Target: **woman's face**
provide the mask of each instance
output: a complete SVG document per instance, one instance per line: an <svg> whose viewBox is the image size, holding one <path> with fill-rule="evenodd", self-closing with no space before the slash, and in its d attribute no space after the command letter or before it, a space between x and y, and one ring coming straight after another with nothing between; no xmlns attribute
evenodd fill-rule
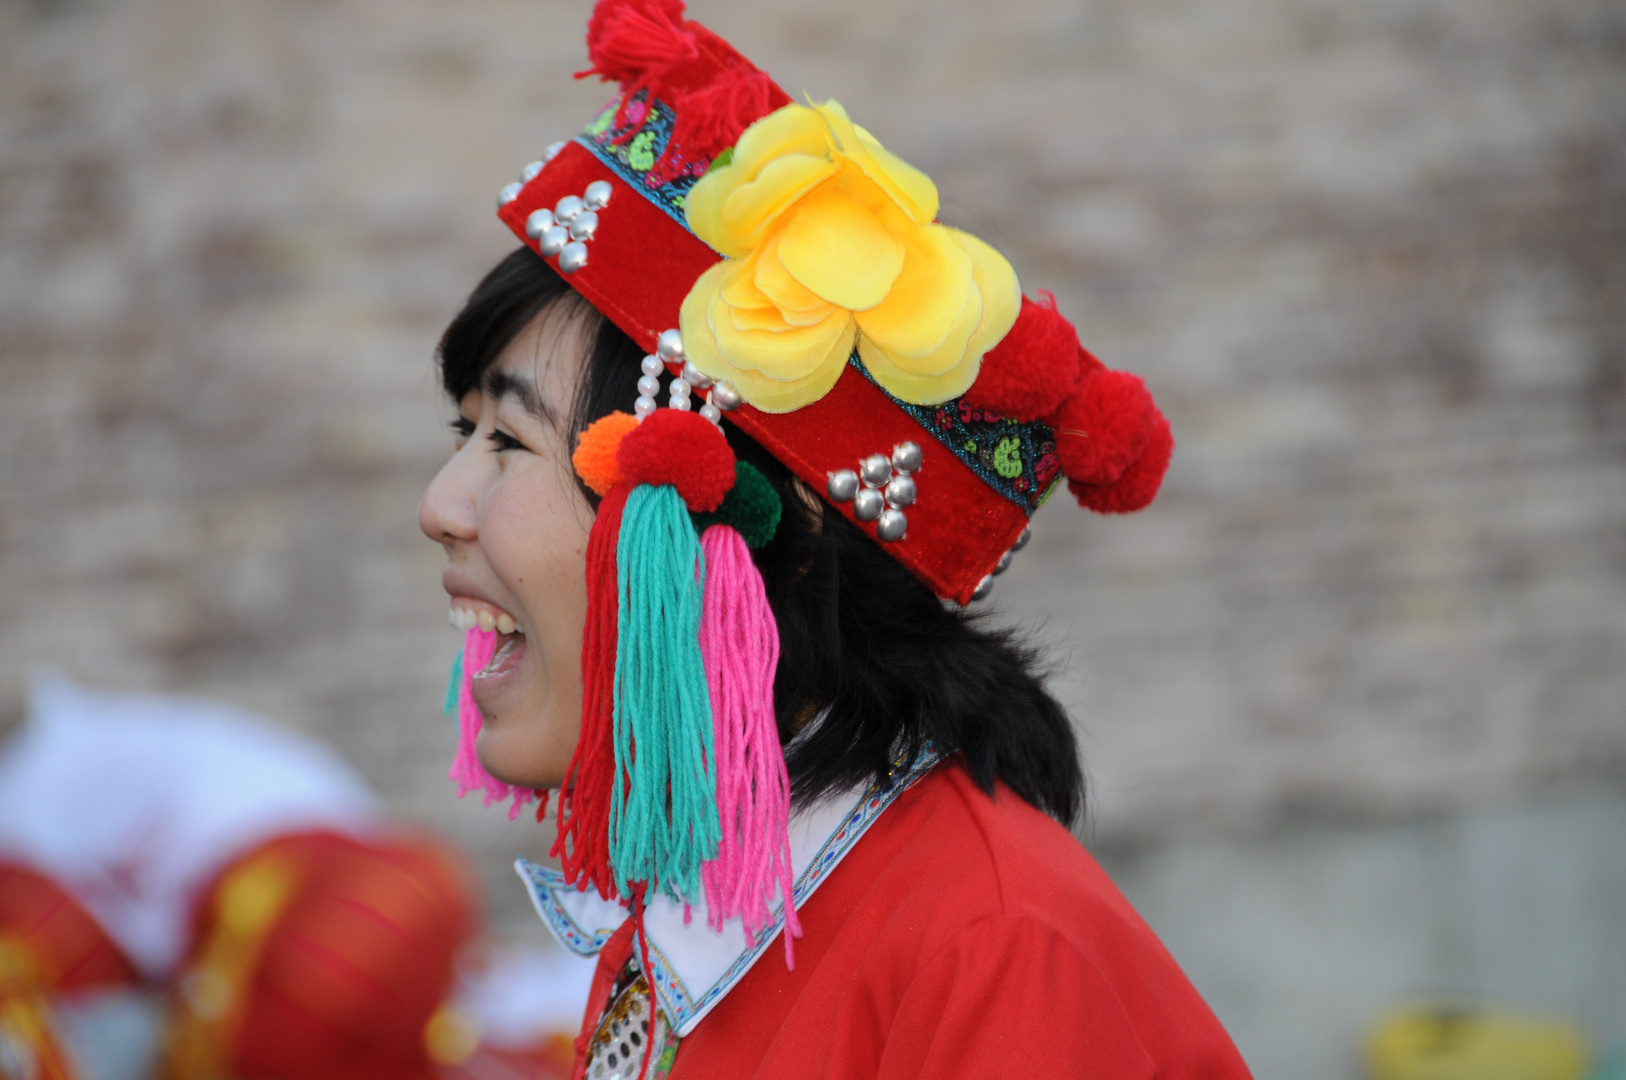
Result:
<svg viewBox="0 0 1626 1080"><path fill-rule="evenodd" d="M580 306L568 298L554 304L519 335L458 405L456 450L424 494L419 511L421 530L445 548L449 561L442 580L454 612L469 612L501 632L493 662L471 678L472 694L485 719L476 747L481 763L492 776L512 784L538 788L559 786L572 756L579 732L582 688L579 666L586 606L585 549L594 514L574 481L565 431L588 346Z"/></svg>

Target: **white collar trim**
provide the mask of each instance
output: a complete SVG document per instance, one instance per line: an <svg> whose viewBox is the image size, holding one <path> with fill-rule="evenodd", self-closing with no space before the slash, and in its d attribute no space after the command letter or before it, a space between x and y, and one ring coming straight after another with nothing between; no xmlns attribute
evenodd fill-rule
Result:
<svg viewBox="0 0 1626 1080"><path fill-rule="evenodd" d="M663 1008L679 1036L685 1036L731 990L774 941L784 925L782 902L772 904L772 920L753 942L747 940L740 917L729 918L720 933L708 927L703 895L690 905L686 919L684 905L661 895L650 902L643 917L655 988ZM939 755L928 745L907 772L894 777L888 786L877 785L829 796L792 814L788 827L795 905L800 908L881 814L900 795L938 763ZM543 921L565 947L582 956L595 956L630 914L619 900L604 901L595 891L582 892L567 883L560 871L520 857L515 867Z"/></svg>

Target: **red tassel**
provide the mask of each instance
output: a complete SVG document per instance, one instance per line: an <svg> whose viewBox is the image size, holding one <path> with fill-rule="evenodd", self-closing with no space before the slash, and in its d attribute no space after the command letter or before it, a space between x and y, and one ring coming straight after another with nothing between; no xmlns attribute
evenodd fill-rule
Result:
<svg viewBox="0 0 1626 1080"><path fill-rule="evenodd" d="M628 123L627 110L635 94L645 90L649 99L660 96L661 87L674 69L700 56L695 36L686 27L682 0L600 0L588 24L588 52L592 67L574 74L577 79L595 75L606 81L619 82L623 96L614 121L618 128ZM623 132L623 138L630 138L633 132Z"/></svg>
<svg viewBox="0 0 1626 1080"><path fill-rule="evenodd" d="M736 66L721 73L705 87L666 103L674 110L676 117L673 130L662 155L648 175L653 184L665 183L681 175L687 164L706 165L726 149L734 145L747 127L771 111L771 81L765 72L748 67Z"/></svg>
<svg viewBox="0 0 1626 1080"><path fill-rule="evenodd" d="M583 709L579 740L559 793L558 828L552 854L559 858L567 881L583 889L589 881L606 900L616 894L609 856L609 818L614 777L613 704L618 612L616 555L622 516L631 485L622 483L611 490L601 503L590 533L586 557L587 613L582 651Z"/></svg>

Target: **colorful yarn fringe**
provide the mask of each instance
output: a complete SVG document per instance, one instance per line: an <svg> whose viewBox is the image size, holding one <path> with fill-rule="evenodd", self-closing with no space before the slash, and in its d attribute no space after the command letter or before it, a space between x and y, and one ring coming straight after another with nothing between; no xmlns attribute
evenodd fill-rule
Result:
<svg viewBox="0 0 1626 1080"><path fill-rule="evenodd" d="M614 774L609 829L610 860L619 892L628 896L631 882L642 882L677 901L700 895L700 864L716 856L719 837L711 711L699 642L705 562L683 498L673 486L640 484L627 497L617 551L617 639L614 693Z"/></svg>
<svg viewBox="0 0 1626 1080"><path fill-rule="evenodd" d="M459 724L459 741L448 776L458 785L458 795L461 799L471 790L484 790L483 806L512 797L513 801L508 812L510 820L516 820L523 806L536 796L531 789L514 787L493 777L481 766L476 753L475 744L482 725L482 716L473 699L470 684L472 677L489 664L496 650L497 633L474 628L467 632L464 648L452 668L452 682L448 689L446 708L448 715L455 700Z"/></svg>
<svg viewBox="0 0 1626 1080"><path fill-rule="evenodd" d="M718 812L722 829L716 858L702 866L710 926L721 931L727 917L740 916L751 940L772 920L769 905L776 887L784 901L786 963L794 969L793 938L802 936L792 901L792 876L787 829L790 804L789 780L775 718L773 687L779 652L778 630L761 580L742 535L732 527L718 524L707 529L700 540L707 567L699 640L709 687L714 720Z"/></svg>
<svg viewBox="0 0 1626 1080"><path fill-rule="evenodd" d="M631 487L624 482L610 489L601 503L590 533L586 555L587 612L581 661L583 689L582 722L578 742L562 786L557 811L557 836L551 853L559 858L567 881L584 890L590 882L606 900L617 894L609 856L609 828L612 782L616 773L613 736L618 604L616 555L623 513Z"/></svg>

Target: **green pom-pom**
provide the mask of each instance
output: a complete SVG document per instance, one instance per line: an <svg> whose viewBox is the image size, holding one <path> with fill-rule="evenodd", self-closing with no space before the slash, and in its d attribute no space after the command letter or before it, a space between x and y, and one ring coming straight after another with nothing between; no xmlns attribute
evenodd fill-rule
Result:
<svg viewBox="0 0 1626 1080"><path fill-rule="evenodd" d="M703 533L708 526L720 524L731 526L739 532L749 548L760 548L767 544L775 534L782 512L780 497L770 482L754 466L742 461L735 461L736 482L715 512L692 515L697 533Z"/></svg>

